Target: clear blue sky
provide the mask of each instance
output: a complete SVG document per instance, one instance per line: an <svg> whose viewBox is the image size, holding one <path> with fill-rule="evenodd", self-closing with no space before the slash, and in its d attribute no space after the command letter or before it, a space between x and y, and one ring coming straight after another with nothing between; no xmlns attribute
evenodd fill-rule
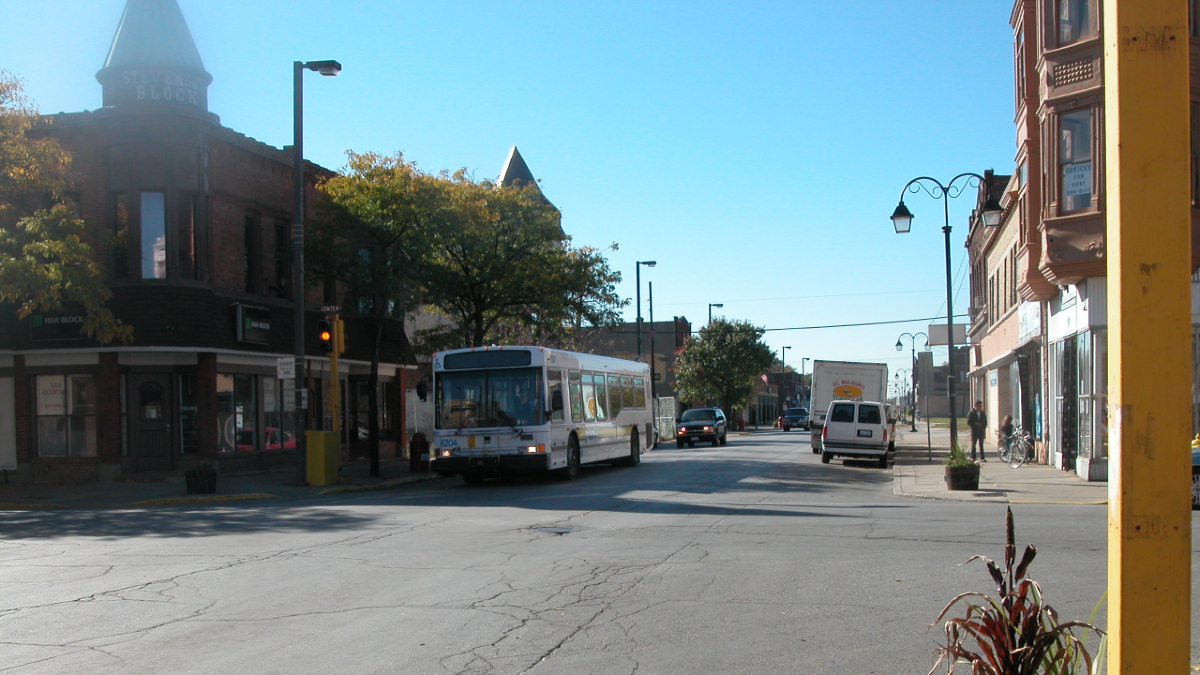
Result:
<svg viewBox="0 0 1200 675"><path fill-rule="evenodd" d="M1014 151L1011 2L845 0L625 2L559 1L418 2L407 0L179 0L208 71L214 76L208 104L226 126L278 147L291 143L291 61L334 58L345 65L340 78L306 78L306 155L326 167L342 168L346 151L403 152L427 170L471 168L479 178L497 175L510 147L517 144L547 196L563 211L564 227L578 245L620 245L608 260L626 276L619 291L633 300L635 260L657 260L658 267L642 270L643 305L653 281L656 320L685 315L697 329L706 321L709 303L725 304L714 313L773 329L945 316L942 204L922 195L905 200L916 216L911 235L896 236L888 219L907 180L925 174L945 181L962 171L1012 173ZM96 81L125 0L5 0L0 65L25 79L27 91L45 113L99 108L102 90ZM927 321L875 327L769 331L765 339L775 349L789 344L788 365L799 365L800 358L885 361L894 369L908 366L910 352L893 349L900 333L924 331ZM971 193L951 202L957 313L969 303L963 243Z"/></svg>

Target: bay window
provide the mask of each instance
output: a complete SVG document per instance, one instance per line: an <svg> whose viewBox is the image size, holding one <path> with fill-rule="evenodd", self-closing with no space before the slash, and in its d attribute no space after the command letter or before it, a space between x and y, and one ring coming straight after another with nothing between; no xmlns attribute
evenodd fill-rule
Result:
<svg viewBox="0 0 1200 675"><path fill-rule="evenodd" d="M1066 212L1084 209L1090 206L1093 191L1092 124L1093 113L1090 108L1062 114L1059 119L1059 152L1061 211Z"/></svg>

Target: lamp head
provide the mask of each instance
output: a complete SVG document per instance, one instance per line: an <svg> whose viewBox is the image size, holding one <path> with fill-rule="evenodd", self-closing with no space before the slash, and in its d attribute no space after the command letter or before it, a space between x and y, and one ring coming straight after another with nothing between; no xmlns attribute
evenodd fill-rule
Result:
<svg viewBox="0 0 1200 675"><path fill-rule="evenodd" d="M999 226L1003 215L1003 208L995 198L989 195L981 210L980 215L984 225L987 227L994 227Z"/></svg>
<svg viewBox="0 0 1200 675"><path fill-rule="evenodd" d="M341 64L335 60L324 60L322 61L311 61L304 64L307 69L317 72L323 76L331 77L339 74L342 68Z"/></svg>
<svg viewBox="0 0 1200 675"><path fill-rule="evenodd" d="M898 351L902 351L903 347L902 342L899 338L897 342L895 345L896 350Z"/></svg>
<svg viewBox="0 0 1200 675"><path fill-rule="evenodd" d="M913 214L907 208L903 201L900 201L891 217L897 234L907 233L910 231Z"/></svg>
<svg viewBox="0 0 1200 675"><path fill-rule="evenodd" d="M655 267L656 265L656 261L639 261L639 263L638 264L647 266L648 267Z"/></svg>

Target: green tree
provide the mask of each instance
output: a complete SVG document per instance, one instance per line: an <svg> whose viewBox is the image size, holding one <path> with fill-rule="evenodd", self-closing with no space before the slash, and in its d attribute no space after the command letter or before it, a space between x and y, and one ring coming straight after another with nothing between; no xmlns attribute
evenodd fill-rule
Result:
<svg viewBox="0 0 1200 675"><path fill-rule="evenodd" d="M441 222L427 281L431 302L453 322L440 341L442 346L481 346L500 336L526 335L534 339L558 339L574 326L615 324L618 308L624 304L614 289L621 276L609 268L600 250L588 247L573 249L561 233L559 212L543 198L536 186L500 187L489 181L475 182L462 171L442 177L448 184L444 206L438 211Z"/></svg>
<svg viewBox="0 0 1200 675"><path fill-rule="evenodd" d="M688 340L677 356L675 364L676 386L679 398L693 403L715 401L730 414L750 402L756 387L756 380L764 374L774 361L773 351L761 340L764 330L747 322L734 322L719 319L702 328L699 335Z"/></svg>
<svg viewBox="0 0 1200 675"><path fill-rule="evenodd" d="M25 318L34 312L59 310L64 304L81 307L87 317L82 326L82 333L102 343L132 340L132 327L121 322L107 306L112 294L105 283L105 269L97 263L91 243L102 241L105 235L84 222L64 197L70 186L70 156L53 138L36 130L40 117L36 108L24 95L21 81L9 72L0 70L0 303L13 303L18 318Z"/></svg>
<svg viewBox="0 0 1200 675"><path fill-rule="evenodd" d="M403 362L414 361L402 320L408 311L416 307L423 296L422 280L430 255L437 212L444 198L445 182L424 173L398 153L394 156L350 153L346 170L320 185L326 199L321 204L306 243L306 256L314 279L346 284L353 307L343 312L370 317L374 324L368 400L368 440L371 475L379 475L378 374L385 325L389 319L396 320Z"/></svg>

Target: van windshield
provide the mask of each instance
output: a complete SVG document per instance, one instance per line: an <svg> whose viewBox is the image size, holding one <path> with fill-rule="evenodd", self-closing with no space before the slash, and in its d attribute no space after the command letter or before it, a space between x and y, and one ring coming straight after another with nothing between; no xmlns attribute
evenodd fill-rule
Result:
<svg viewBox="0 0 1200 675"><path fill-rule="evenodd" d="M716 415L714 409L695 409L683 412L681 419L683 421L716 420Z"/></svg>

